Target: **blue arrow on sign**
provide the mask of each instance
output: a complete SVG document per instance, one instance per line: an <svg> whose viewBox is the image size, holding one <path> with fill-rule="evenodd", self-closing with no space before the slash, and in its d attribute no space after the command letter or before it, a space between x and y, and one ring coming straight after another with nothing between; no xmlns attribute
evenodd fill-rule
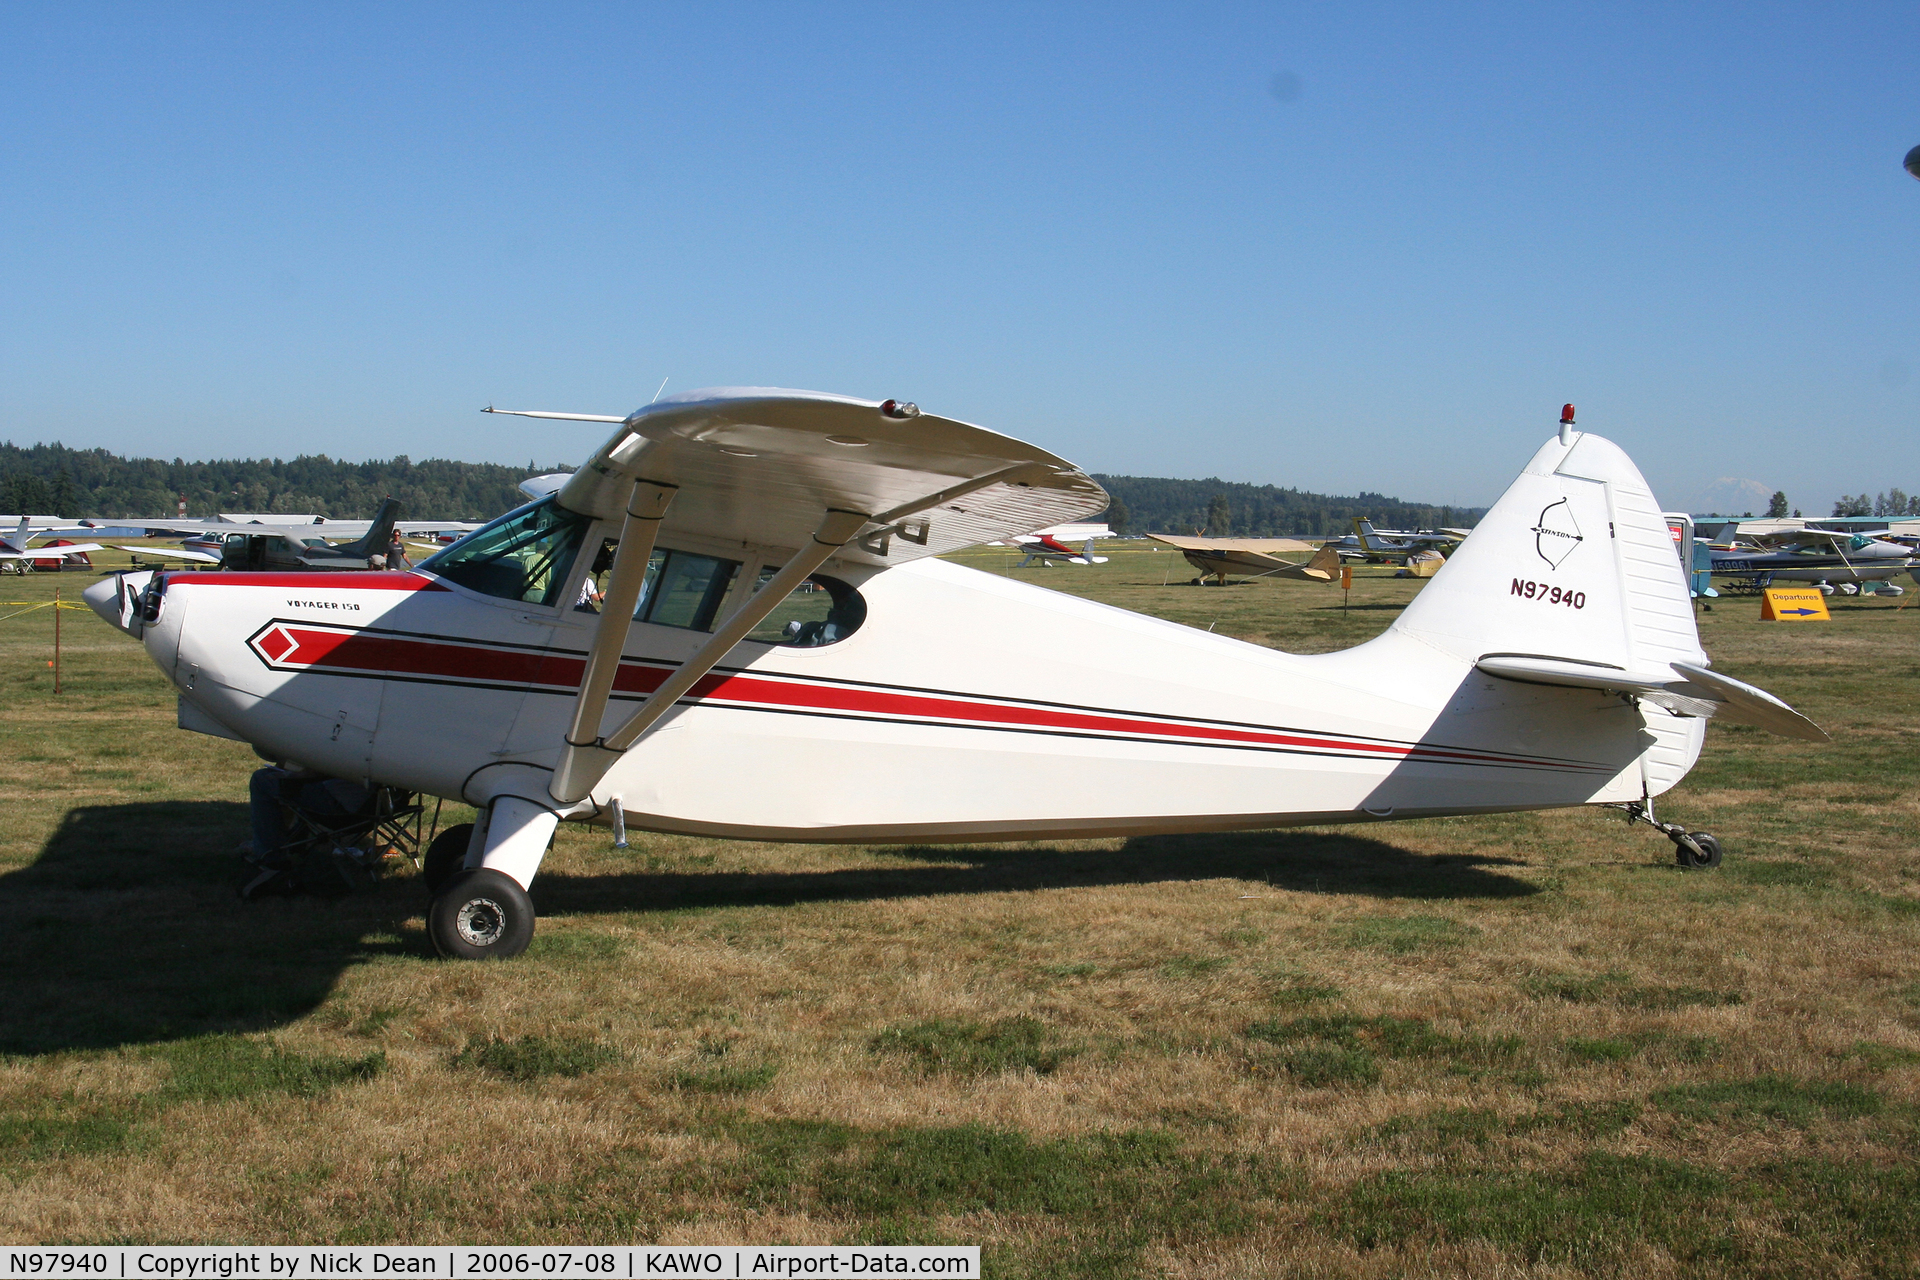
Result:
<svg viewBox="0 0 1920 1280"><path fill-rule="evenodd" d="M1783 609L1778 612L1803 616L1808 616L1812 615L1817 611L1807 608L1796 608L1792 609Z"/></svg>

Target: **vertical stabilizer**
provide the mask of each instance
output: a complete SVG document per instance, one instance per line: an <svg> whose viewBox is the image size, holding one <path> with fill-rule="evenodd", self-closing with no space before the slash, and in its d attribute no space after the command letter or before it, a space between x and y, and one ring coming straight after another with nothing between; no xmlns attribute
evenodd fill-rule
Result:
<svg viewBox="0 0 1920 1280"><path fill-rule="evenodd" d="M395 523L401 510L401 502L389 496L384 499L369 528L362 538L338 549L344 554L365 559L375 555L384 555L392 539Z"/></svg>
<svg viewBox="0 0 1920 1280"><path fill-rule="evenodd" d="M1492 654L1530 655L1637 672L1668 672L1676 661L1703 667L1708 660L1699 643L1688 588L1658 504L1634 464L1618 446L1600 437L1572 431L1547 443L1391 629L1470 663ZM1699 752L1705 720L1679 717L1643 703L1642 712L1655 741L1641 760L1647 787L1657 793L1679 780Z"/></svg>

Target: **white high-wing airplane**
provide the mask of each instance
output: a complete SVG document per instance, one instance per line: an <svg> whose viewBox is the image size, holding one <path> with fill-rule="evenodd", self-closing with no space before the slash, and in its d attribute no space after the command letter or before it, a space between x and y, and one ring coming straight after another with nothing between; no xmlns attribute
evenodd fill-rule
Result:
<svg viewBox="0 0 1920 1280"><path fill-rule="evenodd" d="M686 393L645 407L619 422L611 440L553 493L510 513L407 573L133 573L88 589L95 610L138 638L179 689L181 726L250 742L271 759L474 804L482 818L430 861L429 935L444 954L474 958L518 954L534 933L530 887L558 821L617 822L658 831L780 841L978 841L1217 831L1615 803L1640 820L1694 763L1711 714L1818 741L1822 731L1772 696L1708 669L1673 543L1644 480L1617 446L1562 424L1457 554L1382 636L1346 652L1299 657L939 561L937 554L1098 513L1107 495L1071 463L1023 442L896 403L751 387ZM1658 822L1691 866L1719 860L1712 838ZM605 573L598 611L580 603L594 572Z"/></svg>
<svg viewBox="0 0 1920 1280"><path fill-rule="evenodd" d="M37 537L62 536L88 526L35 526L30 516L22 515L15 530L10 534L0 534L0 561L24 561L31 565L34 561L63 559L68 556L103 550L104 545L96 543L68 543L57 546L31 547L30 542Z"/></svg>
<svg viewBox="0 0 1920 1280"><path fill-rule="evenodd" d="M1013 539L1017 548L1026 556L1015 568L1025 568L1037 561L1043 567L1050 567L1056 561L1079 565L1105 564L1109 558L1094 554L1096 538L1086 538L1083 548L1077 551L1048 534L1037 534Z"/></svg>

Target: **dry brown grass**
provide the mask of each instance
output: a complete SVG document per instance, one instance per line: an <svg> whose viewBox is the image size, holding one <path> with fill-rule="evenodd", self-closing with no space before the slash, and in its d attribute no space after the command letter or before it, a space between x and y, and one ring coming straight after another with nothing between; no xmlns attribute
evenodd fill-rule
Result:
<svg viewBox="0 0 1920 1280"><path fill-rule="evenodd" d="M1830 627L1759 625L1754 604L1726 601L1701 623L1717 665L1785 695L1835 733L1826 749L1715 727L1701 765L1662 814L1717 833L1730 851L1720 872L1675 870L1665 841L1600 810L1241 835L926 849L751 845L643 835L621 856L597 832L564 831L535 891L544 915L534 952L510 965L462 966L429 958L410 876L350 898L238 903L230 849L244 834L245 747L174 730L169 691L135 646L70 613L65 694L50 695L44 612L0 625L9 744L0 781L0 922L13 942L0 981L0 1239L23 1240L957 1240L984 1243L995 1274L1234 1276L1906 1274L1915 1264L1913 1155L1920 1091L1920 790L1913 775L1918 609L1839 601ZM1161 558L1131 552L1096 570L1027 571L1033 580L1295 650L1341 648L1385 626L1416 585L1363 574L1344 618L1337 593L1298 583L1164 587ZM585 1074L518 1079L484 1067L477 1047L525 1039L558 1064L583 1041L613 1052ZM951 1048L960 1069L930 1069L915 1045ZM52 578L0 588L9 599L50 596Z"/></svg>

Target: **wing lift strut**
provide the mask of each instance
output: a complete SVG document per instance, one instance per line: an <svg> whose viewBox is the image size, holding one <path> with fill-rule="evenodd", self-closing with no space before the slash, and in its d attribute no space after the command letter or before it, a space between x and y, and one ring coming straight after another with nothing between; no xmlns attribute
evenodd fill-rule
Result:
<svg viewBox="0 0 1920 1280"><path fill-rule="evenodd" d="M1021 463L976 477L877 514L827 508L807 545L721 623L709 639L612 731L600 731L658 531L675 495L676 486L640 479L635 481L603 599L601 618L590 647L560 759L549 788L552 798L564 806L585 800L613 763L709 674L719 661L830 557L858 537L864 549L883 555L890 536L925 544L928 524L909 518L1000 482L1017 483L1026 472L1049 473L1037 464ZM861 538L868 526L880 526Z"/></svg>

